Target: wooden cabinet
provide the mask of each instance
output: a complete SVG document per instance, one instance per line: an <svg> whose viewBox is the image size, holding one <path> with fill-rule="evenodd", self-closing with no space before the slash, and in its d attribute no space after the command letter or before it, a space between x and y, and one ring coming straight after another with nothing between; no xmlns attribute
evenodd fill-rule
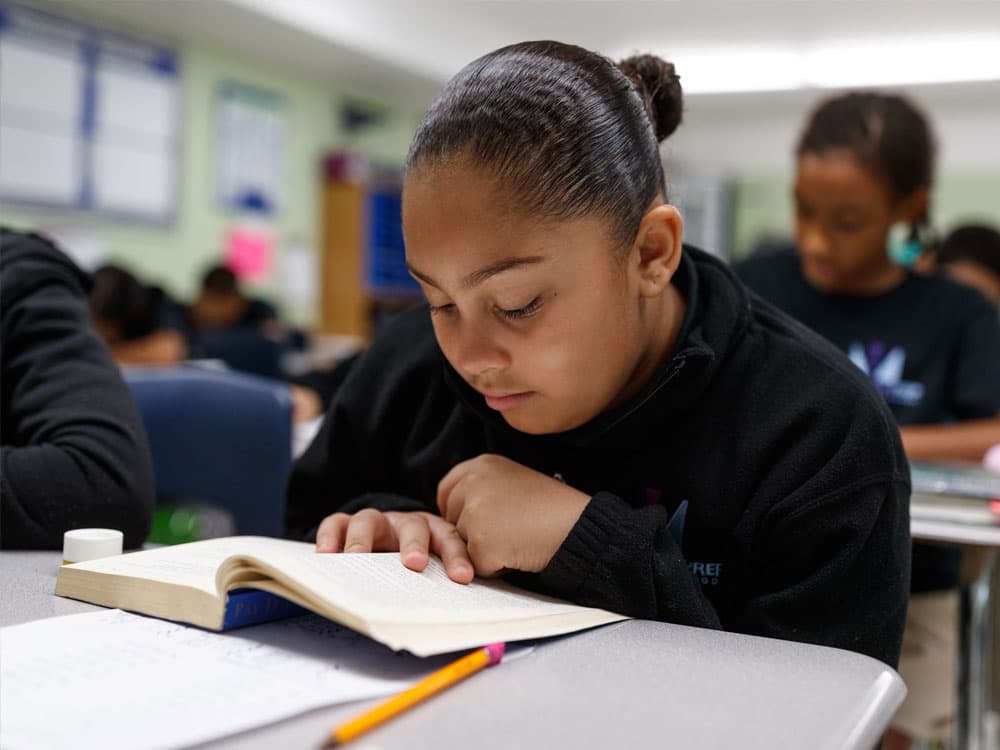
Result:
<svg viewBox="0 0 1000 750"><path fill-rule="evenodd" d="M327 180L323 188L323 233L321 267L321 312L320 333L359 336L367 340L370 335L370 315L365 287L365 212L367 189L366 185L340 181Z"/></svg>
<svg viewBox="0 0 1000 750"><path fill-rule="evenodd" d="M400 190L398 182L374 184L328 177L323 188L323 223L321 305L320 333L359 336L369 341L381 325L397 312L421 302L419 287L406 271L400 213Z"/></svg>

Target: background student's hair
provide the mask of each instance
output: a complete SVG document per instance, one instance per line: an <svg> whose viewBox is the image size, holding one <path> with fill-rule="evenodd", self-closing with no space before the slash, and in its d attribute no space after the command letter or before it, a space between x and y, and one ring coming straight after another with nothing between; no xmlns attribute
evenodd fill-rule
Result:
<svg viewBox="0 0 1000 750"><path fill-rule="evenodd" d="M935 150L934 141L926 116L911 102L900 95L869 92L853 92L824 100L813 112L800 138L796 151L797 157L809 153L822 153L835 149L849 149L864 165L883 175L897 200L910 194L915 190L932 185Z"/></svg>
<svg viewBox="0 0 1000 750"><path fill-rule="evenodd" d="M631 244L646 209L657 194L667 197L658 144L675 130L682 117L681 86L672 64L650 55L629 58L619 64L579 47L541 40L504 47L469 64L448 83L426 115L414 137L407 159L407 171L418 171L451 159L466 159L513 189L514 206L530 215L556 220L603 214L612 222L615 240Z"/></svg>
<svg viewBox="0 0 1000 750"><path fill-rule="evenodd" d="M937 262L945 265L959 261L969 261L979 264L1000 278L1000 231L988 225L971 224L961 226L951 231L941 244L937 252Z"/></svg>

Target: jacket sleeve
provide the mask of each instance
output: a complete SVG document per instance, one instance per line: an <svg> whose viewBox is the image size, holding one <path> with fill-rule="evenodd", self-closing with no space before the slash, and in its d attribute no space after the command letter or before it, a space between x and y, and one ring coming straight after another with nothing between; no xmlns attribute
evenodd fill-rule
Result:
<svg viewBox="0 0 1000 750"><path fill-rule="evenodd" d="M909 550L908 485L879 476L803 504L793 497L774 505L755 537L747 595L722 617L707 600L668 529L665 511L661 507L634 509L618 497L605 493L596 494L549 565L538 576L517 576L522 584L584 605L608 609L636 617L826 645L862 652L893 666L897 663L909 589Z"/></svg>
<svg viewBox="0 0 1000 750"><path fill-rule="evenodd" d="M666 511L661 507L633 508L621 498L606 492L596 493L548 566L536 576L519 574L518 581L531 588L587 606L603 608L638 618L665 621L717 629L721 627L720 618L689 570L680 548L669 531Z"/></svg>
<svg viewBox="0 0 1000 750"><path fill-rule="evenodd" d="M0 485L0 526L4 548L61 548L63 532L76 527L109 527L123 530L127 548L139 547L149 533L154 495L151 462L138 411L120 373L106 348L89 326L89 313L82 288L66 274L55 272L36 283L17 299L4 299L3 328L4 428Z"/></svg>
<svg viewBox="0 0 1000 750"><path fill-rule="evenodd" d="M864 478L810 502L778 504L766 518L756 547L760 578L744 609L735 613L731 627L748 633L831 646L867 654L895 667L898 661L910 587L909 481L889 476Z"/></svg>

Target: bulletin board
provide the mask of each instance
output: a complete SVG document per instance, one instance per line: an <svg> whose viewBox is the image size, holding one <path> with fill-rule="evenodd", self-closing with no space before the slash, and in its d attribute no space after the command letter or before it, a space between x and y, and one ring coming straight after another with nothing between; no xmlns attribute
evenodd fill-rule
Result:
<svg viewBox="0 0 1000 750"><path fill-rule="evenodd" d="M176 212L178 186L181 96L178 55L170 48L17 5L0 3L0 201L81 211L161 223L171 222Z"/></svg>
<svg viewBox="0 0 1000 750"><path fill-rule="evenodd" d="M247 214L274 215L280 212L285 200L285 187L288 177L288 126L285 99L280 93L228 80L219 86L216 97L216 191L218 199L225 209Z"/></svg>

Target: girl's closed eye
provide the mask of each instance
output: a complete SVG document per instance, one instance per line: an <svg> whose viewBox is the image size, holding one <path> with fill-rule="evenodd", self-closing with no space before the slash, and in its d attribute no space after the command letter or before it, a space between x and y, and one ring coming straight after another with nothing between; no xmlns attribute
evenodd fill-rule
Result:
<svg viewBox="0 0 1000 750"><path fill-rule="evenodd" d="M441 313L451 313L455 308L454 303L448 303L440 305L435 305L428 302L428 308L431 314L433 315Z"/></svg>
<svg viewBox="0 0 1000 750"><path fill-rule="evenodd" d="M533 315L540 309L542 302L542 298L540 294L527 304L519 308L509 309L497 306L495 309L498 314L509 320L518 320L527 318Z"/></svg>

